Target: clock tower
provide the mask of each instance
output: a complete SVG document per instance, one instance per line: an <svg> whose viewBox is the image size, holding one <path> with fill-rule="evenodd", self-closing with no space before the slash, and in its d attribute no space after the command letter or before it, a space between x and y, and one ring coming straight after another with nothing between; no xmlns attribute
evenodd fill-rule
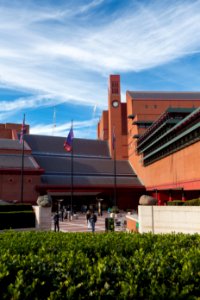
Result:
<svg viewBox="0 0 200 300"><path fill-rule="evenodd" d="M115 135L115 143L116 157L117 159L121 159L121 148L122 126L122 121L121 102L120 81L120 75L110 75L109 79L108 90L108 137L110 153L113 159L114 155L114 152L112 143L113 137L113 131Z"/></svg>

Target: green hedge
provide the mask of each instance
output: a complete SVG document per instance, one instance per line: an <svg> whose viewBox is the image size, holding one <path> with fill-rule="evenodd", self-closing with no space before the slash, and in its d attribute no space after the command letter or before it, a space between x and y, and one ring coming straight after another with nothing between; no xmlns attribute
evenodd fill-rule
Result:
<svg viewBox="0 0 200 300"><path fill-rule="evenodd" d="M199 299L200 295L200 235L168 234L164 235L116 233L97 234L87 233L21 232L9 231L0 235L0 299L12 299L16 300L37 299L61 300L66 299L149 299Z"/></svg>
<svg viewBox="0 0 200 300"><path fill-rule="evenodd" d="M183 200L177 200L169 201L168 200L167 205L174 206L178 206L176 205L181 206L200 206L200 199L191 199L193 200L181 201Z"/></svg>
<svg viewBox="0 0 200 300"><path fill-rule="evenodd" d="M187 206L200 206L200 199L191 199L193 200L189 200L185 201L184 205Z"/></svg>
<svg viewBox="0 0 200 300"><path fill-rule="evenodd" d="M0 205L0 212L4 212L17 211L29 211L33 210L32 205L30 204L10 204L8 205Z"/></svg>
<svg viewBox="0 0 200 300"><path fill-rule="evenodd" d="M184 205L184 201L180 200L172 200L174 201L169 201L168 200L167 205L172 206L183 206Z"/></svg>
<svg viewBox="0 0 200 300"><path fill-rule="evenodd" d="M0 212L0 229L20 228L26 228L35 227L35 215L34 211L19 211L13 212L15 211L11 211L9 212Z"/></svg>

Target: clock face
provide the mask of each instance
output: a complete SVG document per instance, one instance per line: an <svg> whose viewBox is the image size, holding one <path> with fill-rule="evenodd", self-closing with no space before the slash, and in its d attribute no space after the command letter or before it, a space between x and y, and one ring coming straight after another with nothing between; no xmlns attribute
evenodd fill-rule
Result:
<svg viewBox="0 0 200 300"><path fill-rule="evenodd" d="M112 106L116 108L117 107L119 106L119 102L116 100L115 99L112 103Z"/></svg>

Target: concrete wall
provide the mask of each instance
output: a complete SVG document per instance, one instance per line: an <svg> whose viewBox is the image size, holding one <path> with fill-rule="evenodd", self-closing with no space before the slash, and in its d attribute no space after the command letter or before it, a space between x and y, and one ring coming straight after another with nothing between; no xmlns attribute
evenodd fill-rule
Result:
<svg viewBox="0 0 200 300"><path fill-rule="evenodd" d="M200 206L182 206L184 207L178 206L138 206L139 231L141 233L149 232L158 233L182 232L183 233L200 233Z"/></svg>

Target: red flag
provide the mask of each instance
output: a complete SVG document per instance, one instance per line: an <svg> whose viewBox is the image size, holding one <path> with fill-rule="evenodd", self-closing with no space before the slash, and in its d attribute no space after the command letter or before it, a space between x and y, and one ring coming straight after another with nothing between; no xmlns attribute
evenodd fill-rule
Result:
<svg viewBox="0 0 200 300"><path fill-rule="evenodd" d="M25 118L25 113L24 115L23 122L21 127L20 138L20 143L22 143L24 139L24 134L26 134Z"/></svg>
<svg viewBox="0 0 200 300"><path fill-rule="evenodd" d="M67 152L71 152L72 148L72 143L74 136L73 129L72 126L67 137L64 143L64 148Z"/></svg>

